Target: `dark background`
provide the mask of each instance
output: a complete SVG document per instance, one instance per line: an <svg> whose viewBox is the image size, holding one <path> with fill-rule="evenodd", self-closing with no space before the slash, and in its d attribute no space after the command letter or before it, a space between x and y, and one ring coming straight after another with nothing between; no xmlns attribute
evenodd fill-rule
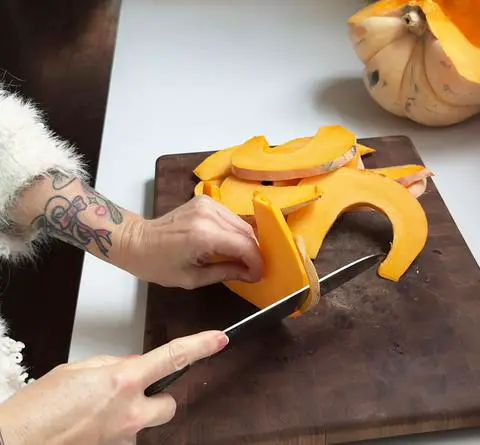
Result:
<svg viewBox="0 0 480 445"><path fill-rule="evenodd" d="M0 79L8 88L34 100L45 113L50 127L61 136L76 145L87 161L94 185L102 134L120 5L120 0L44 0L37 2L29 0L1 0L0 5ZM84 253L63 243L55 243L43 251L41 259L34 264L16 266L4 264L0 266L0 300L2 315L9 321L12 337L27 344L24 356L32 377L37 378L58 364L67 361Z"/></svg>

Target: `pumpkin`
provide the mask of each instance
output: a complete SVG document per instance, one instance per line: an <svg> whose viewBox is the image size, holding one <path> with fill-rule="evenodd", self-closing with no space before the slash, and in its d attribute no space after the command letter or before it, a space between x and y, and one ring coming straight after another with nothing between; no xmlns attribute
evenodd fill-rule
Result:
<svg viewBox="0 0 480 445"><path fill-rule="evenodd" d="M346 164L355 156L356 150L355 144L356 138L352 132L339 125L321 127L313 138L305 144L300 143L280 145L272 148L266 142L262 145L258 144L242 145L233 152L232 161L232 174L245 180L270 181L287 180L315 176L338 168Z"/></svg>
<svg viewBox="0 0 480 445"><path fill-rule="evenodd" d="M290 214L287 219L288 224L294 235L301 235L304 241L310 258L316 258L323 242L328 232L340 214L356 206L369 206L385 214L393 226L393 242L386 258L379 266L378 273L383 278L394 281L398 281L424 247L427 238L428 230L427 219L422 207L406 188L391 178L366 170L358 170L344 167L330 173L313 178L308 178L301 181L300 185L319 185L322 189L322 198Z"/></svg>
<svg viewBox="0 0 480 445"><path fill-rule="evenodd" d="M219 150L210 155L206 158L195 168L193 172L200 180L204 181L224 178L230 174L231 168L231 162L233 154L239 146L234 146ZM268 144L264 136L255 136L243 143L242 146L251 147L263 147Z"/></svg>
<svg viewBox="0 0 480 445"><path fill-rule="evenodd" d="M256 192L253 197L253 202L256 224L256 229L259 245L259 249L263 258L264 268L262 279L254 284L241 281L226 281L222 283L233 292L245 299L257 307L261 309L298 290L310 284L312 279L308 300L303 308L310 307L312 301L318 301L318 296L312 293L319 289L312 282L319 279L316 273L312 275L313 271L310 267L310 275L306 273L305 260L300 251L280 209L272 204L270 200L259 192ZM292 317L300 315L302 311L297 311Z"/></svg>
<svg viewBox="0 0 480 445"><path fill-rule="evenodd" d="M204 188L205 184L207 181L201 181L197 183L194 188L194 196L198 196L202 194L204 194ZM213 184L219 186L220 186L223 180L224 179L214 179L216 180L211 180L209 181L213 186Z"/></svg>
<svg viewBox="0 0 480 445"><path fill-rule="evenodd" d="M405 165L368 169L368 171L383 175L398 182L406 188L415 198L419 198L426 191L427 185L427 178L433 176L433 173L427 168L421 165L408 164ZM350 208L349 211L374 211L375 209L361 205Z"/></svg>
<svg viewBox="0 0 480 445"><path fill-rule="evenodd" d="M231 211L243 217L254 216L253 196L258 192L270 200L271 204L279 208L285 215L317 199L321 196L321 191L319 187L314 185L302 187L292 186L268 186L256 181L248 181L242 180L233 176L228 176L222 183L219 194L221 203Z"/></svg>
<svg viewBox="0 0 480 445"><path fill-rule="evenodd" d="M209 196L216 201L220 202L221 201L220 194L220 188L217 182L218 181L211 180L213 181L205 181L204 184L204 189L203 193Z"/></svg>
<svg viewBox="0 0 480 445"><path fill-rule="evenodd" d="M409 164L404 165L379 168L369 169L369 171L385 176L395 180L404 186L408 187L413 184L432 176L433 176L433 172L427 168L421 165Z"/></svg>
<svg viewBox="0 0 480 445"><path fill-rule="evenodd" d="M480 112L480 29L477 18L480 7L480 0L383 0L367 6L349 18L349 36L356 53L365 66L363 80L370 95L382 108L395 115L408 118L418 123L429 126L444 126L459 123Z"/></svg>

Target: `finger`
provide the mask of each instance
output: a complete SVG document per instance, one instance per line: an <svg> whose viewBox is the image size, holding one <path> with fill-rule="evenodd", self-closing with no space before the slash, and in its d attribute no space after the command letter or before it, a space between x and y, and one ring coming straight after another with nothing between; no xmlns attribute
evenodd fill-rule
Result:
<svg viewBox="0 0 480 445"><path fill-rule="evenodd" d="M239 216L231 211L220 203L207 196L202 195L196 198L195 206L197 209L203 209L208 212L212 216L216 216L219 223L223 223L224 228L228 230L230 228L240 232L254 239L255 239L255 235L251 226Z"/></svg>
<svg viewBox="0 0 480 445"><path fill-rule="evenodd" d="M145 425L145 428L149 428L163 425L172 420L176 412L177 404L174 398L169 393L159 393L144 399L142 410L144 414L143 424Z"/></svg>
<svg viewBox="0 0 480 445"><path fill-rule="evenodd" d="M204 332L176 339L166 344L147 353L132 363L134 372L141 378L144 385L146 387L157 380L171 374L176 371L181 369L194 362L212 355L223 349L228 344L228 338L222 331L207 331Z"/></svg>
<svg viewBox="0 0 480 445"><path fill-rule="evenodd" d="M242 279L245 281L257 282L262 278L263 272L263 260L258 246L255 241L240 234L223 231L219 231L212 235L213 255L221 255L233 259L237 262L243 263L246 269ZM223 263L216 263L217 265Z"/></svg>
<svg viewBox="0 0 480 445"><path fill-rule="evenodd" d="M252 282L251 276L247 268L242 263L228 262L219 262L217 263L209 264L192 272L195 273L194 282L194 287L196 288L218 283L223 281L238 280L248 282Z"/></svg>
<svg viewBox="0 0 480 445"><path fill-rule="evenodd" d="M230 225L237 230L241 232L255 240L257 240L252 226L243 219L238 215L232 212L227 208L219 203L214 201L214 208L217 213L226 223Z"/></svg>

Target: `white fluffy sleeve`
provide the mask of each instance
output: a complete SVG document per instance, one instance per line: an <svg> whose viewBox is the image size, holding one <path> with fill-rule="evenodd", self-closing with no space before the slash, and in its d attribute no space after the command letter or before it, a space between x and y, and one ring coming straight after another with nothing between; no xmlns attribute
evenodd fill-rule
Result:
<svg viewBox="0 0 480 445"><path fill-rule="evenodd" d="M27 187L39 176L49 176L56 171L86 179L86 174L79 155L73 146L61 140L48 129L43 116L33 104L15 94L8 93L0 87L0 257L10 259L30 254L32 250L32 243L37 235L33 233L19 233L9 214L9 209L17 194L23 189Z"/></svg>

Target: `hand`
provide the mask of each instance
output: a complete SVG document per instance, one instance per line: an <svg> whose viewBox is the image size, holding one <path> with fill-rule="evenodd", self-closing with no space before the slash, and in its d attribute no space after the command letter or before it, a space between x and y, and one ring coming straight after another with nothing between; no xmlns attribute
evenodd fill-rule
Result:
<svg viewBox="0 0 480 445"><path fill-rule="evenodd" d="M173 418L176 408L176 401L166 393L161 393L148 398L143 394L146 387L163 377L195 361L212 355L225 347L229 339L221 332L209 331L175 340L142 356L130 358L97 357L74 363L60 366L18 392L0 406L0 430L6 445L34 445L38 444L61 445L98 445L109 444L131 439L143 428L165 424Z"/></svg>
<svg viewBox="0 0 480 445"><path fill-rule="evenodd" d="M179 287L190 289L227 280L241 280L249 282L256 282L262 278L262 260L253 229L247 222L207 196L199 196L160 218L148 221L140 220L131 225L122 238L122 254L127 264L125 268L138 277L164 286Z"/></svg>

